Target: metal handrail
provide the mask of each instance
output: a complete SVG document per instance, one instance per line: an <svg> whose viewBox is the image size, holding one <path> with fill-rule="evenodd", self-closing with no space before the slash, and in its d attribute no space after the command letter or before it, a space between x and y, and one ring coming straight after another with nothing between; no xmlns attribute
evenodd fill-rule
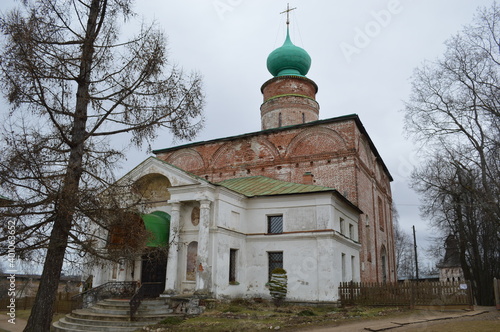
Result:
<svg viewBox="0 0 500 332"><path fill-rule="evenodd" d="M163 290L164 284L160 282L147 282L143 283L132 297L130 301L130 320L132 321L134 320L134 316L141 304L142 300L149 298L157 298Z"/></svg>
<svg viewBox="0 0 500 332"><path fill-rule="evenodd" d="M110 298L128 298L133 296L136 291L137 287L137 281L123 281L121 282L108 282L102 285L95 287L83 292L76 295L71 298L72 302L72 310L77 309L83 308L87 308L99 301Z"/></svg>

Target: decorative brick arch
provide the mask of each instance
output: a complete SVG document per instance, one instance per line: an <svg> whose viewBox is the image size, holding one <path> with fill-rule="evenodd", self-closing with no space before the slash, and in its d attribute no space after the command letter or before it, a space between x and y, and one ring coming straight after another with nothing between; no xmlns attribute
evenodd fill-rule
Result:
<svg viewBox="0 0 500 332"><path fill-rule="evenodd" d="M321 127L319 128L314 128L308 129L300 133L293 138L288 147L286 153L286 157L290 157L317 154L338 152L346 150L347 146L346 140L336 131L328 128Z"/></svg>
<svg viewBox="0 0 500 332"><path fill-rule="evenodd" d="M360 138L359 143L358 149L360 158L371 171L374 171L374 161L372 155L371 149L368 142L366 140L363 136Z"/></svg>
<svg viewBox="0 0 500 332"><path fill-rule="evenodd" d="M229 165L235 165L248 163L249 164L258 162L273 161L279 158L279 152L273 144L263 137L259 137L255 138L244 139L233 142L229 142L220 147L214 154L210 162L210 168L223 168Z"/></svg>
<svg viewBox="0 0 500 332"><path fill-rule="evenodd" d="M201 155L196 151L190 148L181 150L175 152L167 158L166 162L167 162L180 168L188 171L204 169L206 166L204 161Z"/></svg>

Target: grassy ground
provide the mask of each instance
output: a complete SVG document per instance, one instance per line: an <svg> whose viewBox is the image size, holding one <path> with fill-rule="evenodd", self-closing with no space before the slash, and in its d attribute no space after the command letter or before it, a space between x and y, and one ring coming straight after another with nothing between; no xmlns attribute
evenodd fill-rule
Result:
<svg viewBox="0 0 500 332"><path fill-rule="evenodd" d="M185 319L174 317L169 318L148 329L155 331L159 328L163 331L206 331L221 332L244 331L254 331L274 329L286 330L295 329L302 327L327 325L337 321L347 321L351 319L357 319L383 317L389 314L395 314L408 310L401 308L364 308L360 307L340 308L329 306L306 306L287 304L277 307L270 303L257 303L245 300L234 300L228 303L218 303L214 309L207 310L204 314L196 317Z"/></svg>
<svg viewBox="0 0 500 332"><path fill-rule="evenodd" d="M31 309L27 309L29 310L16 310L16 319L22 319L27 321L31 312ZM54 314L52 322L54 322L65 316L67 314L61 314L57 313L55 314ZM0 328L0 332L11 332L4 329ZM0 314L5 314L5 312L4 311L0 311Z"/></svg>

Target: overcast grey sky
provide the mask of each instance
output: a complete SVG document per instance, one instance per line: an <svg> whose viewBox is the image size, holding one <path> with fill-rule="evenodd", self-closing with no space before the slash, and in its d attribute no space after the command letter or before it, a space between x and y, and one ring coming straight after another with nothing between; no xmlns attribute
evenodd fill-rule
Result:
<svg viewBox="0 0 500 332"><path fill-rule="evenodd" d="M393 198L400 215L400 222L405 231L410 233L412 224L416 226L418 242L423 248L432 232L419 215L417 195L408 187L409 172L418 162L414 145L405 138L402 117L403 103L409 96L412 71L425 60L432 60L442 55L445 49L443 42L471 22L478 6L489 6L493 0L362 0L349 1L303 0L187 0L179 1L141 0L137 10L148 19L155 18L164 28L169 37L170 56L186 69L194 69L203 73L207 97L206 126L197 139L202 140L241 134L260 130L260 117L259 108L262 102L260 86L271 77L266 68L266 60L269 53L283 43L285 35L285 15L280 15L289 1L291 7L298 7L291 14L291 37L293 42L307 50L312 59L311 69L307 76L319 85L317 99L320 105L320 118L324 119L352 113L358 114L394 178L392 185ZM172 145L169 136L158 140L152 148L164 148ZM126 168L132 168L141 158L129 161Z"/></svg>
<svg viewBox="0 0 500 332"><path fill-rule="evenodd" d="M444 54L444 41L471 22L478 6L489 6L494 0L357 0L345 1L332 0L189 0L175 1L155 0L136 0L136 12L147 21L156 20L168 35L171 59L187 71L196 70L203 74L206 97L206 125L195 141L225 137L260 130L261 85L271 77L266 68L266 60L269 53L284 42L285 34L285 15L280 15L289 1L291 7L298 7L291 14L291 37L293 42L307 50L312 59L311 69L307 76L319 85L317 100L320 105L320 120L352 113L358 114L394 179L392 186L393 198L400 215L400 224L410 234L412 225L416 225L418 242L423 247L430 233L426 222L419 217L418 197L408 186L408 177L413 166L418 164L414 145L405 138L403 130L403 103L409 96L411 71L425 60L432 60ZM123 172L130 170L148 156L146 152L133 151L123 166ZM151 147L157 149L173 146L171 136L165 132ZM4 10L11 5L12 0L1 0L0 9Z"/></svg>

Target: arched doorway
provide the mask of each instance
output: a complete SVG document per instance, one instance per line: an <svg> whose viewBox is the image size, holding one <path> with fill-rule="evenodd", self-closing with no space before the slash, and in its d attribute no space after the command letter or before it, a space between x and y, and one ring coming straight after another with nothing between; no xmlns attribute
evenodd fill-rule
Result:
<svg viewBox="0 0 500 332"><path fill-rule="evenodd" d="M141 282L142 284L149 283L153 283L158 284L158 289L159 293L165 289L166 275L167 257L167 253L163 251L154 250L154 248L148 248L145 254L142 255L142 261Z"/></svg>
<svg viewBox="0 0 500 332"><path fill-rule="evenodd" d="M168 254L168 246L170 226L170 215L162 211L157 211L141 216L145 227L149 234L146 244L146 248L142 256L141 283L159 283L162 292L164 290L166 278L166 270ZM151 173L143 176L136 181L131 187L131 191L140 202L146 206L151 207L157 207L164 206L166 201L171 198L168 190L171 186L170 180L164 175L157 173Z"/></svg>
<svg viewBox="0 0 500 332"><path fill-rule="evenodd" d="M166 279L166 272L168 253L168 246L170 226L170 215L162 211L156 211L149 214L141 215L146 229L150 234L145 252L142 256L141 282L158 284L157 288L159 293L164 290Z"/></svg>

